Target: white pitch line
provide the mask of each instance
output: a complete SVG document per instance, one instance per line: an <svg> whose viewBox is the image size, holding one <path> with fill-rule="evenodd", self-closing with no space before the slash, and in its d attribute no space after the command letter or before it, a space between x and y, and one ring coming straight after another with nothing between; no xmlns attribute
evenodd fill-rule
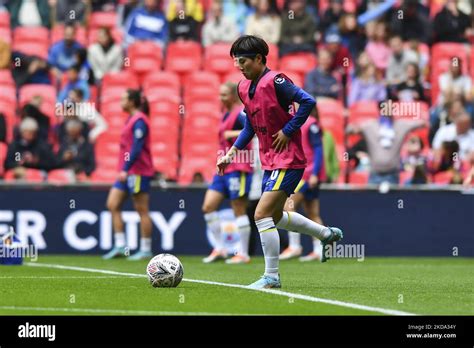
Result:
<svg viewBox="0 0 474 348"><path fill-rule="evenodd" d="M0 310L25 311L38 311L59 312L82 313L90 313L101 314L108 313L128 315L177 315L175 316L183 315L194 316L201 315L205 316L214 315L231 316L235 316L238 314L228 313L222 313L200 312L188 312L166 311L157 311L135 310L126 310L87 308L76 308L54 307L34 307L12 306L0 306Z"/></svg>
<svg viewBox="0 0 474 348"><path fill-rule="evenodd" d="M388 315L411 316L416 314L407 312L363 305L347 302L335 300L320 298L307 295L293 293L272 289L251 289L244 285L202 280L190 279L184 278L183 281L205 284L237 288L263 292L286 297L294 299L298 299L311 302L323 303L333 305L356 309ZM51 264L33 263L24 263L29 266L61 269L87 272L126 276L133 277L146 278L147 276L143 274L138 274L97 269L80 267Z"/></svg>
<svg viewBox="0 0 474 348"><path fill-rule="evenodd" d="M124 278L124 276L0 276L0 279L113 279Z"/></svg>

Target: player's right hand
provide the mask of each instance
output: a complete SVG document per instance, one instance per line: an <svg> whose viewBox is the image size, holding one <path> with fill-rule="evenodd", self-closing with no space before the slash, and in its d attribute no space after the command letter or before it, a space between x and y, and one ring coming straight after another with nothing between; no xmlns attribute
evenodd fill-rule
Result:
<svg viewBox="0 0 474 348"><path fill-rule="evenodd" d="M217 174L220 176L224 175L225 168L229 165L231 161L229 157L230 156L225 155L218 159L216 167L217 171Z"/></svg>

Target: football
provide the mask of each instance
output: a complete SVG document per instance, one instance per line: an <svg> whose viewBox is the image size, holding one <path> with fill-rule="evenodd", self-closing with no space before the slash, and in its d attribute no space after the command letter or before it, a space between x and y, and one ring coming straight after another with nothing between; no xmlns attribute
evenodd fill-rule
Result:
<svg viewBox="0 0 474 348"><path fill-rule="evenodd" d="M180 283L183 277L183 267L179 259L173 255L169 254L159 254L151 259L148 264L146 270L148 278L150 282L153 287L177 287Z"/></svg>

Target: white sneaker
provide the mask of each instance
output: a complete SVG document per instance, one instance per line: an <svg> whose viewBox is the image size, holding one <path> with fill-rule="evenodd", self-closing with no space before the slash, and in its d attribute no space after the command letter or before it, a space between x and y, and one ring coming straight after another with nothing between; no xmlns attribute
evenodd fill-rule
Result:
<svg viewBox="0 0 474 348"><path fill-rule="evenodd" d="M305 256L299 258L300 261L303 262L317 261L321 261L321 255L317 253L313 252L311 252L311 253Z"/></svg>
<svg viewBox="0 0 474 348"><path fill-rule="evenodd" d="M237 254L231 258L226 260L226 264L245 264L250 263L250 257L239 254Z"/></svg>
<svg viewBox="0 0 474 348"><path fill-rule="evenodd" d="M218 260L225 259L227 258L227 254L225 251L221 250L221 251L214 249L209 256L206 257L201 260L205 263L210 263L214 262Z"/></svg>
<svg viewBox="0 0 474 348"><path fill-rule="evenodd" d="M279 260L287 260L301 256L302 252L302 247L296 248L287 247L279 256Z"/></svg>

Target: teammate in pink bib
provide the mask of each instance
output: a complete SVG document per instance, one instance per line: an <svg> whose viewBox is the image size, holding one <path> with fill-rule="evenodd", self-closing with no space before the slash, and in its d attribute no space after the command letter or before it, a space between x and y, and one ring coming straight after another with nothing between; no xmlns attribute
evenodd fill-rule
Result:
<svg viewBox="0 0 474 348"><path fill-rule="evenodd" d="M281 287L279 268L280 241L277 227L313 236L321 240L324 247L342 238L342 231L334 227L325 227L295 212L284 211L285 200L293 193L303 176L307 163L303 148L300 128L305 122L316 103L310 95L292 83L284 74L272 71L266 67L266 59L269 49L265 41L255 36L245 35L236 40L231 47L230 54L246 79L239 83L239 95L245 107L246 117L245 127L228 153L217 161L217 173L222 176L226 168L232 161L238 150L244 148L256 133L259 142L260 158L264 172L262 187L263 193L255 211L255 221L259 232L265 260L265 273L261 278L249 286L256 289ZM298 112L294 113L294 102L299 104Z"/></svg>

